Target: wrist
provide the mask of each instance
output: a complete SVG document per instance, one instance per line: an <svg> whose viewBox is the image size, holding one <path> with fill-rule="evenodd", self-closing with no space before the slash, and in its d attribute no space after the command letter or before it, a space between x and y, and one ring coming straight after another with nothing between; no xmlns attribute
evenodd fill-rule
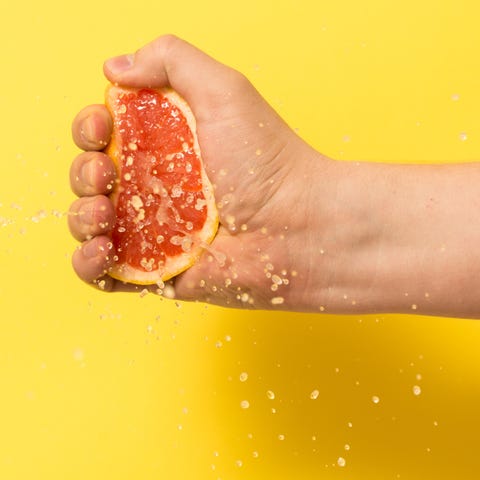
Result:
<svg viewBox="0 0 480 480"><path fill-rule="evenodd" d="M385 227L388 223L388 208L385 203L388 197L385 182L385 166L367 163L337 161L318 156L313 178L311 182L314 186L310 191L311 198L307 203L311 212L308 216L310 223L308 230L310 238L302 252L314 266L304 278L304 299L309 311L323 311L336 314L373 312L385 309L386 303L383 287L390 268L388 264L391 258L385 236Z"/></svg>
<svg viewBox="0 0 480 480"><path fill-rule="evenodd" d="M333 313L363 313L415 311L419 306L418 296L424 282L419 261L424 249L416 221L422 221L417 211L420 190L409 184L409 167L363 162L341 162L317 157L319 163L315 182L318 186L311 191L311 200L307 203L315 212L309 215L311 223L309 231L313 238L306 244L312 246L303 250L303 254L311 257L315 266L305 277L305 302L309 311L323 311ZM414 276L416 283L411 281Z"/></svg>

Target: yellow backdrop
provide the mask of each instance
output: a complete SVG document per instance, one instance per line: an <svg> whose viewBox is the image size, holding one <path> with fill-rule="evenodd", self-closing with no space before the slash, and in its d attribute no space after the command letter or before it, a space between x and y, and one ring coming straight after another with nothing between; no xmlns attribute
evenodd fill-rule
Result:
<svg viewBox="0 0 480 480"><path fill-rule="evenodd" d="M177 33L250 77L267 99L302 136L325 154L338 158L399 162L457 162L480 159L479 28L480 5L476 0L331 1L315 0L186 0L182 2L87 0L76 2L21 0L0 5L0 140L0 479L5 480L133 480L369 479L478 479L480 323L462 320L388 315L352 317L317 315L250 313L123 294L105 295L78 282L69 265L75 243L68 234L64 213L73 197L68 186L69 163L77 152L70 139L70 120L84 104L103 101L102 61L107 57L133 50L162 33Z"/></svg>

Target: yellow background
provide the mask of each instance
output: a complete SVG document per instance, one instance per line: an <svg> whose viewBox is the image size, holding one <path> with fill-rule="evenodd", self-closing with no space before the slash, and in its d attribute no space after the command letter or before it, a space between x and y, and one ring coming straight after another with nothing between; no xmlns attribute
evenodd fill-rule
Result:
<svg viewBox="0 0 480 480"><path fill-rule="evenodd" d="M479 31L480 6L476 0L413 1L225 0L186 0L182 2L87 0L76 2L21 0L0 5L0 373L0 480L112 479L231 480L278 479L477 479L479 474L480 324L474 321L387 315L350 317L229 311L205 305L177 304L151 296L100 294L77 280L70 267L70 255L75 246L67 231L65 213L72 198L67 181L70 162L77 152L70 139L70 120L83 105L102 101L105 82L100 69L106 57L134 50L161 33L174 32L248 75L261 92L302 136L325 154L338 158L399 162L458 162L480 158ZM241 400L249 400L249 409L240 408ZM421 386L421 395L413 395L413 386ZM316 401L309 397L313 390L320 391ZM337 466L338 457L345 458L345 467ZM275 400L267 398L267 390L275 392Z"/></svg>

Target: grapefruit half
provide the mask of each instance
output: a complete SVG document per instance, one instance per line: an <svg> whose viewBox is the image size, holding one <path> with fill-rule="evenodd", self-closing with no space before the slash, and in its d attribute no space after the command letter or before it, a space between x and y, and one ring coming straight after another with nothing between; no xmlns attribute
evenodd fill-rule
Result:
<svg viewBox="0 0 480 480"><path fill-rule="evenodd" d="M146 285L168 280L193 265L208 243L212 242L218 227L218 216L212 186L204 170L197 138L195 118L187 103L172 89L126 88L110 85L106 93L106 105L113 117L113 134L105 151L114 161L117 171L117 181L110 196L115 208L116 220L111 236L116 255L109 275L125 282Z"/></svg>

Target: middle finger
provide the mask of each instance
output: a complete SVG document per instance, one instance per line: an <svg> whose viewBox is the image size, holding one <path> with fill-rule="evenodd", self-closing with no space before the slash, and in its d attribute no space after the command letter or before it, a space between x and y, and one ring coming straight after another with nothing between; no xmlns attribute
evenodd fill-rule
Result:
<svg viewBox="0 0 480 480"><path fill-rule="evenodd" d="M112 202L106 196L100 195L92 197L85 197L78 199L71 205L68 218L68 222L71 233L77 240L82 241L108 232L113 228L115 221L115 212Z"/></svg>

